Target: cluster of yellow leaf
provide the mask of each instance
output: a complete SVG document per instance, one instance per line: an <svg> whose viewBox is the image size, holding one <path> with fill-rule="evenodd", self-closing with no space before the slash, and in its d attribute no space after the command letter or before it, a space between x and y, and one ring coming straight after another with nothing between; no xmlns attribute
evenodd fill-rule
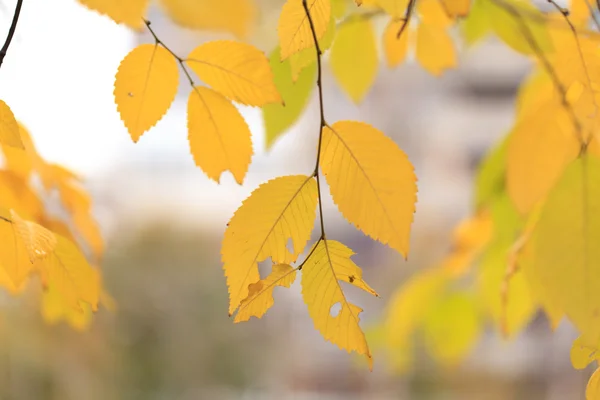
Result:
<svg viewBox="0 0 600 400"><path fill-rule="evenodd" d="M423 329L431 354L442 362L461 360L475 340L480 328L475 326L489 318L505 336L513 336L525 327L536 310L544 310L554 328L565 316L582 334L573 345L572 360L575 368L583 368L596 359L600 341L600 253L596 242L600 237L600 157L599 136L600 36L586 28L590 12L575 0L570 18L561 10L544 16L529 3L510 0L476 0L463 28L466 41L472 43L491 30L512 48L535 59L535 69L521 87L517 100L515 124L504 140L493 149L481 165L477 179L474 215L457 228L454 249L439 266L416 276L400 289L391 303L386 321L374 330L379 338L379 344L389 350L395 366L405 368L409 359L410 338L415 331ZM447 296L471 296L460 283L469 278L474 280L475 295L480 306L476 309L464 299L449 307ZM447 318L454 332L447 332L441 349L436 343L436 324L429 319ZM596 371L588 385L588 399L596 399L600 394L598 382L600 372ZM442 317L435 305L440 301L447 306Z"/></svg>
<svg viewBox="0 0 600 400"><path fill-rule="evenodd" d="M42 314L47 321L54 322L63 319L77 329L85 329L91 321L92 311L96 311L101 297L108 299L102 292L100 271L89 264L81 249L76 243L76 237L84 242L95 263L99 262L103 249L103 242L97 226L91 215L91 204L89 196L82 187L80 179L70 171L58 165L46 162L37 152L27 130L18 123L9 107L0 100L0 146L4 160L4 168L0 170L0 241L2 245L0 252L0 285L13 294L21 293L29 281L35 277L39 278L43 288L42 303ZM45 193L56 190L60 197L63 208L68 214L70 221L66 223L47 212L37 191L34 176L39 178Z"/></svg>
<svg viewBox="0 0 600 400"><path fill-rule="evenodd" d="M159 0L160 6L171 18L175 22L183 27L195 29L204 29L228 32L242 38L249 33L255 21L257 14L257 8L254 0ZM143 19L152 0L77 0L82 4L91 9L109 17L117 23L123 23L136 30L141 30L144 25Z"/></svg>

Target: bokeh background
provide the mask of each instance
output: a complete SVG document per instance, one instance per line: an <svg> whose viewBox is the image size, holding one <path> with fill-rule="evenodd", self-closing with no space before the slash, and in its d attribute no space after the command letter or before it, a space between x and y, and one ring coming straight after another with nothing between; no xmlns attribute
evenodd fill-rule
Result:
<svg viewBox="0 0 600 400"><path fill-rule="evenodd" d="M235 325L227 314L227 290L221 269L219 247L226 223L243 199L260 183L280 175L311 172L315 157L319 109L315 95L299 122L267 152L262 117L259 109L241 108L253 134L255 155L244 185L237 185L230 174L224 174L219 185L208 179L194 164L187 143L185 108L189 88L182 78L180 92L167 116L135 145L120 121L112 95L114 75L122 58L137 44L153 41L149 32L135 33L85 9L74 0L25 0L17 33L0 73L0 94L30 131L43 157L73 169L84 176L108 248L102 265L107 289L119 305L114 313L101 309L87 332L77 332L65 324L47 325L41 317L37 297L0 294L0 398L5 399L406 399L542 399L549 400L582 399L589 371L574 371L569 362L569 349L576 332L565 322L553 334L543 316L536 317L528 329L511 342L504 342L496 331L488 330L463 365L441 369L417 346L414 366L401 376L386 368L386 354L376 353L372 374L356 359L327 342L314 329L296 283L290 290L275 289L276 304L263 319ZM366 280L380 293L381 299L351 291L352 300L363 307L363 327L379 321L392 294L417 270L434 264L449 250L452 227L471 211L473 177L479 160L512 125L516 90L530 68L528 61L492 38L473 48L460 48L459 67L436 80L411 61L392 71L382 63L374 86L361 105L354 105L338 87L327 66L323 72L327 120L352 119L368 122L392 137L409 156L417 171L419 192L409 261L358 232L339 215L327 194L324 199L327 235L348 244L357 254L353 259L363 268ZM184 55L203 41L230 36L185 30L173 25L156 4L147 14L156 32L177 54ZM249 41L268 53L277 45L276 24L283 0L257 0L261 12ZM0 0L0 36L7 32L16 0ZM380 33L386 20L375 20Z"/></svg>

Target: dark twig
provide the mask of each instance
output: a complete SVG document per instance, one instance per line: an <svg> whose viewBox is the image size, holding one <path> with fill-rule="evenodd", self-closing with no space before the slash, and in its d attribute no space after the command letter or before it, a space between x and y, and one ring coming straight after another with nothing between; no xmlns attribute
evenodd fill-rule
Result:
<svg viewBox="0 0 600 400"><path fill-rule="evenodd" d="M20 14L21 9L23 0L17 0L16 6L11 25L6 39L4 44L0 52L0 66L1 66L7 53L12 40L15 33Z"/></svg>
<svg viewBox="0 0 600 400"><path fill-rule="evenodd" d="M415 5L416 5L416 0L409 0L409 2L405 11L405 15L401 22L403 22L397 34L396 39L400 39L401 36L407 27L413 14Z"/></svg>
<svg viewBox="0 0 600 400"><path fill-rule="evenodd" d="M315 46L317 59L317 71L318 69L317 81L319 100L320 116L320 120L317 155L315 166L313 173L313 175L316 179L317 183L320 221L321 231L321 239L325 238L323 211L320 180L319 171L319 167L322 143L323 129L329 125L325 122L324 112L324 108L322 84L322 65L321 58L322 54L314 25L307 2L307 0L303 0L303 6L309 22Z"/></svg>
<svg viewBox="0 0 600 400"><path fill-rule="evenodd" d="M154 39L156 44L161 46L165 49L178 61L192 88L195 88L195 84L192 77L188 70L184 59L180 57L161 41L151 27L151 21L143 19L143 21Z"/></svg>

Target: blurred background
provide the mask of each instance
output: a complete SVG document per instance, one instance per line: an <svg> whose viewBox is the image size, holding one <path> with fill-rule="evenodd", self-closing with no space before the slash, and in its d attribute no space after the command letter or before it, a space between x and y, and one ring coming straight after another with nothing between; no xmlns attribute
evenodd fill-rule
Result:
<svg viewBox="0 0 600 400"><path fill-rule="evenodd" d="M399 376L386 369L385 354L375 354L375 370L370 374L361 362L327 342L313 328L296 282L290 290L275 289L275 305L263 319L235 325L227 315L227 290L221 269L219 247L228 220L244 198L262 182L280 175L311 172L315 157L319 110L315 95L297 124L267 152L260 109L241 108L253 134L255 156L243 186L237 185L229 173L223 175L220 186L207 178L194 164L188 148L185 109L189 88L182 78L180 91L168 115L134 145L120 119L112 96L114 75L122 58L137 44L153 41L148 32L136 33L82 7L74 0L25 0L16 36L0 72L1 96L30 131L41 156L81 173L93 198L93 207L107 244L103 265L106 288L119 305L114 313L101 309L87 332L78 332L63 323L48 325L42 319L36 298L2 296L0 318L0 394L2 399L438 399L582 399L589 371L574 371L569 362L569 349L576 332L564 322L553 335L545 318L538 316L528 329L511 342L504 342L494 330L486 333L463 365L442 370L418 349L412 370ZM409 261L358 232L340 216L328 195L324 200L328 236L344 242L358 254L353 259L363 268L366 281L381 294L379 299L352 290L349 297L363 308L362 321L365 328L380 318L392 293L417 270L434 264L449 250L452 227L470 213L475 167L487 151L512 125L516 89L531 67L525 59L492 38L473 48L459 48L459 67L437 80L411 61L392 71L382 61L375 85L360 105L353 104L335 83L328 67L323 71L327 120L352 119L368 122L392 137L410 158L417 170L419 193ZM182 56L204 41L231 36L189 31L175 26L154 3L147 14L161 40ZM284 0L257 0L259 15L249 41L269 54L277 44L276 22ZM16 0L0 0L0 36L8 30ZM386 18L375 20L381 33Z"/></svg>

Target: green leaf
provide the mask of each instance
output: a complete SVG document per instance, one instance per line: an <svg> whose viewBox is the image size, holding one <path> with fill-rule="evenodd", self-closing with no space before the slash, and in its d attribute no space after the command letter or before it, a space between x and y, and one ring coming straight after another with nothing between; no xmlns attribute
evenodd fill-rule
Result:
<svg viewBox="0 0 600 400"><path fill-rule="evenodd" d="M276 140L289 128L296 122L304 110L308 102L316 81L316 64L314 63L308 66L301 71L296 82L292 79L292 71L289 59L281 62L279 57L280 51L279 46L270 54L270 63L274 76L274 81L276 86L284 101L284 105L280 104L268 104L263 107L263 112L266 134L266 146L269 150Z"/></svg>

